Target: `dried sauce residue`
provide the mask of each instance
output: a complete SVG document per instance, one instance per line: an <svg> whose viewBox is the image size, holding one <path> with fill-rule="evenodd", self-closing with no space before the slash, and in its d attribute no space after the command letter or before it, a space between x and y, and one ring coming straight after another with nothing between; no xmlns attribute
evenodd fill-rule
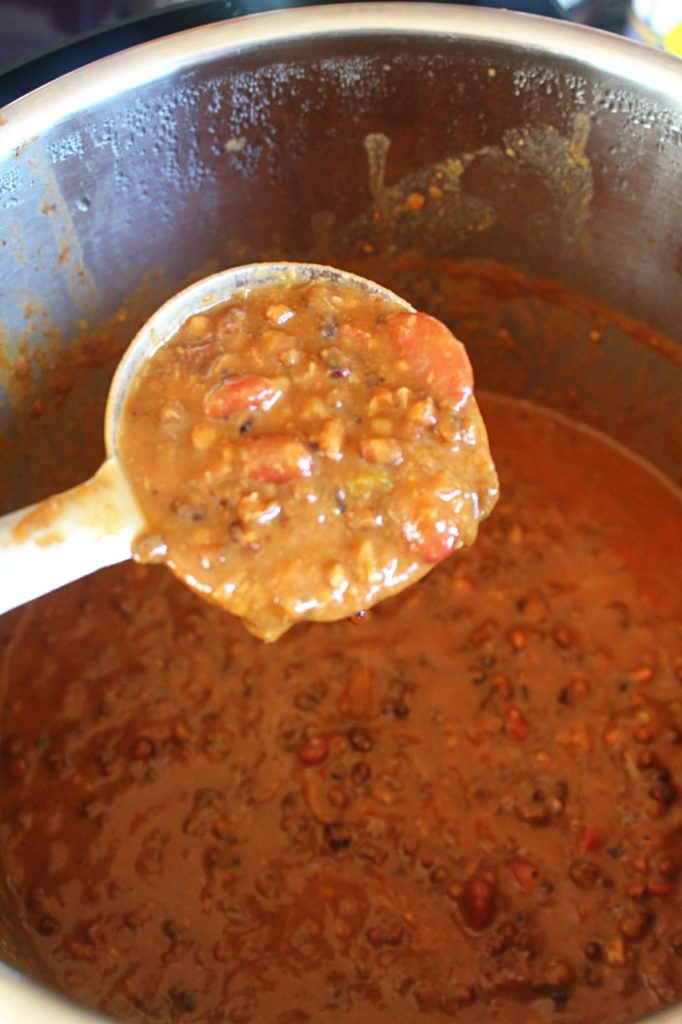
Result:
<svg viewBox="0 0 682 1024"><path fill-rule="evenodd" d="M85 317L90 315L97 302L98 296L94 281L86 266L82 244L72 219L68 204L63 195L53 168L48 157L44 152L41 141L37 140L32 145L29 153L33 174L38 180L40 191L43 196L40 212L50 218L50 224L55 243L57 264L64 273L64 285L72 301Z"/></svg>
<svg viewBox="0 0 682 1024"><path fill-rule="evenodd" d="M541 173L543 186L551 191L552 199L551 210L533 219L536 228L540 226L539 220L545 220L544 229L549 226L546 222L552 212L559 217L561 237L568 242L581 242L584 246L588 244L587 225L593 194L593 178L590 160L585 153L590 131L590 120L585 114L575 114L572 134L566 138L551 126L528 126L521 129L507 131L504 136L502 149L505 155L516 160L521 166ZM588 256L588 249L583 255Z"/></svg>
<svg viewBox="0 0 682 1024"><path fill-rule="evenodd" d="M390 186L386 184L391 139L383 133L368 134L364 142L368 160L368 185L371 201L368 209L334 235L332 244L336 252L351 251L367 254L405 250L415 246L423 250L454 251L466 240L493 227L499 218L495 203L510 203L516 183L527 186L537 175L536 203L540 208L526 218L524 231L537 237L558 229L565 242L590 247L586 229L593 193L593 176L586 149L590 128L588 117L579 114L574 117L572 134L564 136L552 126L530 125L505 132L500 146L488 145L472 151L448 156L433 164L402 176ZM503 184L495 198L487 201L481 197L478 179L488 180L493 163L495 180ZM330 240L328 230L325 237L317 236L318 245Z"/></svg>

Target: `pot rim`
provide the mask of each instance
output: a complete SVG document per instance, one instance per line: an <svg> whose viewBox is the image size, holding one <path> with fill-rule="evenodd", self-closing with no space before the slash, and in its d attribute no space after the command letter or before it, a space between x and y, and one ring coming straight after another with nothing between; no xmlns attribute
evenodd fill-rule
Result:
<svg viewBox="0 0 682 1024"><path fill-rule="evenodd" d="M440 3L377 2L285 9L255 14L189 29L121 51L63 75L0 109L0 160L7 158L50 126L100 102L223 55L260 44L333 36L344 37L361 34L438 36L466 40L480 39L529 52L540 52L568 58L678 103L682 90L682 60L653 48L603 31L555 19L490 8L449 7Z"/></svg>

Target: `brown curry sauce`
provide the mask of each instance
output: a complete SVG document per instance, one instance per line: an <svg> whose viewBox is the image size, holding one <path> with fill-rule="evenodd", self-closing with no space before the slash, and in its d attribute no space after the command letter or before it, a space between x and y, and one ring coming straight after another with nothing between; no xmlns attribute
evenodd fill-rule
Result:
<svg viewBox="0 0 682 1024"><path fill-rule="evenodd" d="M418 584L369 613L360 625L299 626L270 649L247 636L235 621L195 597L159 568L127 565L84 580L17 613L0 668L3 706L0 852L19 918L56 986L125 1020L301 1024L344 1021L497 1020L506 1024L616 1024L682 997L682 928L679 921L682 817L678 783L682 769L682 566L682 518L679 498L662 479L598 436L524 403L484 396L482 402L503 495L474 547L455 554Z"/></svg>

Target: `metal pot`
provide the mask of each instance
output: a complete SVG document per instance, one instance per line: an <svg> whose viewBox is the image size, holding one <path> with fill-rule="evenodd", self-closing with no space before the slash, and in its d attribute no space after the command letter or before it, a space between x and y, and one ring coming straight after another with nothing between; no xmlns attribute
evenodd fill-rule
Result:
<svg viewBox="0 0 682 1024"><path fill-rule="evenodd" d="M367 5L279 12L198 28L106 58L38 90L0 111L0 513L83 479L100 459L99 426L104 395L114 360L141 320L182 284L223 265L256 257L313 257L344 265L370 250L380 257L416 247L432 255L496 259L534 277L552 278L682 341L682 205L679 188L682 159L682 65L676 59L598 32L523 15L418 4ZM527 330L522 361L492 337L468 339L481 385L535 397L599 425L675 478L682 467L682 346L617 324L588 361L574 358L583 322L576 311L559 346ZM92 1018L25 980L38 971L22 949L20 930L3 909L0 890L0 952L20 973L0 972L0 1016L10 1024L25 1020L69 1022ZM74 376L68 391L55 385L53 372L78 337L89 336L92 374ZM442 194L410 218L394 212L411 193L427 195L435 174ZM671 1009L658 1020L679 1020L680 1010ZM636 401L640 413L634 428L628 415Z"/></svg>

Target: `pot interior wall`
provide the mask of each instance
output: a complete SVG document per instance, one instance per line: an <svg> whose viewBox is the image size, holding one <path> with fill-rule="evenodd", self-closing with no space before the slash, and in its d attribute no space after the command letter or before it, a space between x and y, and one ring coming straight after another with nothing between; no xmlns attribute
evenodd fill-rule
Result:
<svg viewBox="0 0 682 1024"><path fill-rule="evenodd" d="M0 164L3 351L10 363L20 352L19 383L9 366L0 375L0 422L5 439L0 504L5 510L79 478L92 467L63 408L53 426L35 419L26 431L26 413L37 415L54 388L47 372L79 336L89 336L102 390L108 364L147 314L182 283L220 266L251 258L310 256L346 265L369 253L377 258L416 248L430 255L496 259L533 276L557 279L671 334L682 316L679 259L673 254L682 230L682 207L673 201L682 142L682 111L660 97L569 59L490 41L428 32L415 36L358 32L282 39L217 55L127 91L122 73L110 98L48 126ZM679 382L659 353L612 332L589 359L572 359L571 347L583 343L584 317L567 330L565 344L548 357L541 326L520 309L500 313L502 329L511 315L522 360L534 370L509 373L510 353L489 331L482 343L469 331L481 386L511 385L564 406L585 394L587 415L670 471L679 443L679 423L672 422L669 450L663 451L658 416ZM648 396L635 437L624 426L635 391L644 381ZM404 291L417 296L421 288L403 275ZM84 421L79 399L73 403L80 430ZM32 450L30 460L19 441L23 435Z"/></svg>
<svg viewBox="0 0 682 1024"><path fill-rule="evenodd" d="M125 89L50 126L0 163L0 513L86 478L100 460L103 401L116 358L147 315L183 283L230 263L273 257L310 258L367 271L449 322L469 345L480 386L538 399L603 428L672 475L680 473L682 359L679 346L626 320L629 315L673 336L682 321L679 172L682 149L682 106L577 61L484 39L459 39L454 31L416 35L350 33L278 40L211 56L141 87ZM529 288L520 279L499 289L494 266L496 260L535 278L554 279L596 301L567 301L561 287ZM0 913L0 931L17 951L16 937ZM624 316L607 318L598 305L613 304Z"/></svg>

